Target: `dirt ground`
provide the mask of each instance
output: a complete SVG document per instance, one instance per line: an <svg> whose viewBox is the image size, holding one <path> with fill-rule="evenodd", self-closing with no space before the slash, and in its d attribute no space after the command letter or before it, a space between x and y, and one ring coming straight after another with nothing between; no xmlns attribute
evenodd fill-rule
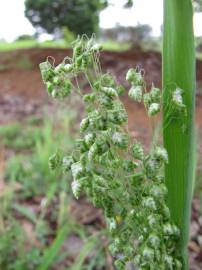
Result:
<svg viewBox="0 0 202 270"><path fill-rule="evenodd" d="M38 67L39 63L45 60L47 56L52 55L56 60L56 64L60 62L63 58L72 53L68 50L56 49L24 49L11 52L0 53L0 124L4 124L17 121L20 121L29 116L38 115L42 114L45 104L50 110L50 118L54 104L48 96L42 82ZM143 52L135 49L130 51L117 53L105 52L101 53L101 63L104 71L108 71L115 74L119 82L123 84L127 69L131 67L138 66L145 70L145 77L149 86L153 83L157 86L161 86L161 58L159 53L153 52ZM198 198L195 198L193 204L191 233L191 238L189 246L190 252L191 270L197 270L202 269L202 217L200 214L200 204ZM141 139L148 145L151 136L152 124L148 120L143 107L130 101L126 96L123 100L129 115L129 127L134 136ZM197 86L196 109L196 122L198 138L202 137L202 62L197 60ZM198 146L199 156L202 157L202 145L200 140Z"/></svg>

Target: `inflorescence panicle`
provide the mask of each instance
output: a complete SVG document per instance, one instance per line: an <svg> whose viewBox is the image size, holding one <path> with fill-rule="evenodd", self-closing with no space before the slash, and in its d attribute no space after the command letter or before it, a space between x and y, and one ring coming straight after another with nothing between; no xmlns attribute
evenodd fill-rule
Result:
<svg viewBox="0 0 202 270"><path fill-rule="evenodd" d="M93 38L89 39L82 37L77 39L73 46L73 57L66 59L56 67L52 66L48 61L40 64L41 71L43 80L47 87L48 93L55 98L65 98L74 90L81 95L85 106L86 114L80 125L81 138L76 141L75 148L71 155L62 157L58 152L51 157L49 161L51 169L61 166L65 172L70 171L73 177L72 188L74 196L78 199L82 192L86 193L94 205L103 209L106 219L106 223L112 238L112 242L109 247L111 254L116 258L115 263L117 269L124 269L128 262L132 263L140 270L173 270L183 269L175 247L180 235L178 228L170 221L170 211L166 204L167 190L162 173L162 166L170 161L167 152L163 147L156 145L150 153L146 153L141 143L133 140L127 130L127 123L128 119L126 111L119 97L124 93L124 87L118 84L110 73L103 74L100 67L99 58L100 47ZM160 112L162 106L160 89L153 86L150 91L146 91L146 85L143 71L138 69L129 69L126 75L126 79L130 84L129 97L135 101L143 103L150 117L154 116ZM172 94L173 104L180 110L184 110L182 91L177 88ZM83 75L89 83L90 92L83 94L78 87L77 77Z"/></svg>

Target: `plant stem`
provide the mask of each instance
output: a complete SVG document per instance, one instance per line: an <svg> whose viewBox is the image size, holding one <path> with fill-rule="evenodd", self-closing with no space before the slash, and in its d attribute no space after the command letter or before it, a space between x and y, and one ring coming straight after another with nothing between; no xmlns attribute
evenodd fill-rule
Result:
<svg viewBox="0 0 202 270"><path fill-rule="evenodd" d="M163 78L164 100L164 105L168 104L170 95L174 85L181 88L184 92L183 99L187 109L187 117L171 120L169 125L165 127L167 121L164 121L164 129L163 133L164 139L164 145L168 152L169 158L169 163L165 168L166 183L168 190L168 203L171 213L171 218L179 227L181 231L181 237L177 249L182 257L183 265L183 270L187 270L188 266L187 245L189 233L189 228L192 193L195 164L194 151L194 122L195 100L195 58L194 45L193 22L193 12L191 0L164 0L164 26L163 49ZM166 112L164 107L164 120L166 117ZM186 128L183 132L182 124Z"/></svg>

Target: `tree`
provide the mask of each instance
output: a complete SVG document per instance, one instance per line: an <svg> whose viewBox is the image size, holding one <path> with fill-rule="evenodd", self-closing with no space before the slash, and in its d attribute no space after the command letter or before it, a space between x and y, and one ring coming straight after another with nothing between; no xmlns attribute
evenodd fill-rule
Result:
<svg viewBox="0 0 202 270"><path fill-rule="evenodd" d="M150 36L152 29L149 25L145 24L139 24L136 26L131 26L125 27L120 25L116 25L116 27L107 29L103 29L101 30L101 34L102 38L106 39L111 39L115 40L120 41L130 42L134 44L139 44L144 41L150 38Z"/></svg>
<svg viewBox="0 0 202 270"><path fill-rule="evenodd" d="M95 32L95 34L98 30L99 16L99 12L107 6L107 0L93 0L89 1L81 0L34 0L36 1L29 0L25 0L25 14L34 27L47 32L51 34L56 32L63 27L68 27L68 29L76 34L84 34L90 35Z"/></svg>
<svg viewBox="0 0 202 270"><path fill-rule="evenodd" d="M197 12L201 12L202 10L202 0L194 0L195 9Z"/></svg>

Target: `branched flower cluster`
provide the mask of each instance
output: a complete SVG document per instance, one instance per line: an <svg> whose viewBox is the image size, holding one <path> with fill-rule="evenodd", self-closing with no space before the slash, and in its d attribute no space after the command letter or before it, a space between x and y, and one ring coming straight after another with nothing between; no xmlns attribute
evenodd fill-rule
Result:
<svg viewBox="0 0 202 270"><path fill-rule="evenodd" d="M125 269L127 262L133 263L140 270L162 270L183 269L175 247L180 235L179 229L170 221L170 212L166 204L167 189L164 182L164 177L161 173L163 165L168 162L168 155L164 148L156 145L152 151L147 154L140 143L132 139L127 130L127 113L119 97L124 91L124 87L116 83L115 79L108 73L102 74L98 58L100 47L93 39L87 40L83 37L77 39L73 47L73 56L68 63L63 62L55 68L47 61L40 65L43 80L47 87L49 93L55 98L67 97L74 88L81 96L85 105L86 115L80 124L81 138L77 140L74 151L69 156L61 157L59 153L54 154L49 160L51 169L62 165L65 172L71 171L73 179L72 184L73 195L78 199L81 192L85 192L95 206L103 209L106 218L106 222L112 237L112 242L109 247L111 253L116 258L115 263L117 269ZM143 101L149 116L155 116L161 109L161 90L153 86L151 90L147 93L143 72L137 69L130 69L126 75L126 80L132 85L128 95L137 102ZM78 82L79 76L84 76L89 83L90 92L82 94ZM173 99L179 107L183 103L179 96L179 91L173 94Z"/></svg>

